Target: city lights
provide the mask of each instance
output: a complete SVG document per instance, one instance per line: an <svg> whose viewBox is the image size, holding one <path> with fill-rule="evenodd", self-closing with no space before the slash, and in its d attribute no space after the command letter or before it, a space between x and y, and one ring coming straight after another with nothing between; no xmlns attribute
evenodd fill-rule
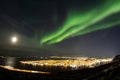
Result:
<svg viewBox="0 0 120 80"><path fill-rule="evenodd" d="M48 67L52 66L56 66L67 67L76 68L76 69L80 67L89 67L90 68L101 65L102 64L108 63L113 60L112 59L112 58L101 59L93 58L88 58L84 57L86 58L82 57L84 58L73 59L61 60L43 60L29 61L20 61L20 63L34 66L48 66Z"/></svg>

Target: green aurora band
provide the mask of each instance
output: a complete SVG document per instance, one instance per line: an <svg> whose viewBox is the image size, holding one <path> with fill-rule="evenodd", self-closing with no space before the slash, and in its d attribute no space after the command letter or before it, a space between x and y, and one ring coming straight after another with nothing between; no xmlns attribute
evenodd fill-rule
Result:
<svg viewBox="0 0 120 80"><path fill-rule="evenodd" d="M91 32L98 30L109 28L114 26L120 24L120 13L119 15L120 9L120 0L105 0L103 4L99 6L94 7L96 8L89 9L89 10L85 12L81 12L77 10L76 11L74 10L70 10L68 13L67 17L62 26L60 26L57 30L52 33L48 35L45 35L40 41L40 43L41 45L46 44L48 45L53 44L60 42L65 39L72 37L78 36L80 35L84 35Z"/></svg>

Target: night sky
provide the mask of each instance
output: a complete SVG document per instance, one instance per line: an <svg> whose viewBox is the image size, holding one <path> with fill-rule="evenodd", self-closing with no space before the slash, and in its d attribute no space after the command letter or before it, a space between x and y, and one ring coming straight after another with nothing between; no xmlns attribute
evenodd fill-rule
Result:
<svg viewBox="0 0 120 80"><path fill-rule="evenodd" d="M102 57L112 57L116 55L116 54L120 54L120 36L119 38L120 32L120 6L119 8L120 1L118 0L108 0L110 1L104 0L71 0L67 1L63 0L1 0L0 3L0 41L1 39L0 45L3 46L12 45L10 46L15 46L30 47L39 49L44 48L46 48L54 51L62 52L63 55L81 56ZM14 45L11 44L10 39L13 35L18 37L18 41L19 42Z"/></svg>

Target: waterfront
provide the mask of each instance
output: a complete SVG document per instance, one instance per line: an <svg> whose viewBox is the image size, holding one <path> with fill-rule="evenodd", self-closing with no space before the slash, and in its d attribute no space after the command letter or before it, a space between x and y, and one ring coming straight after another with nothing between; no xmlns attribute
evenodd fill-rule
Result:
<svg viewBox="0 0 120 80"><path fill-rule="evenodd" d="M56 56L40 57L35 56L31 57L30 56L28 57L29 56L25 57L7 57L1 56L0 59L0 65L2 65L2 67L9 68L5 66L13 67L11 69L15 68L15 70L18 69L29 70L36 71L51 72L59 72L63 71L76 70L87 68L91 68L101 65L106 64L112 61L112 58L96 58L80 57L70 57Z"/></svg>

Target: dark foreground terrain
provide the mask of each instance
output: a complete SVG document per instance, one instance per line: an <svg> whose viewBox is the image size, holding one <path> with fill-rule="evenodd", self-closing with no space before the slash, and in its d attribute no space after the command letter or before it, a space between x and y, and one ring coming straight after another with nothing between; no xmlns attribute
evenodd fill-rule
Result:
<svg viewBox="0 0 120 80"><path fill-rule="evenodd" d="M0 69L0 80L120 80L120 55L119 55L115 57L111 63L99 66L94 68L90 68L79 70L72 71L62 72L57 73L45 74L29 73L22 72L12 71L1 68Z"/></svg>

